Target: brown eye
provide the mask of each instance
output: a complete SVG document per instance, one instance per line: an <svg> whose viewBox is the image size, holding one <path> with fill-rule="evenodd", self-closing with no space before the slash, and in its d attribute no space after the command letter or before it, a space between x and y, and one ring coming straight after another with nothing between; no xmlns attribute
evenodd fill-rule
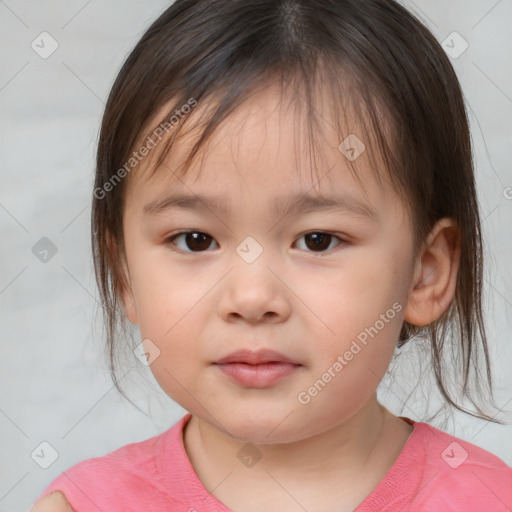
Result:
<svg viewBox="0 0 512 512"><path fill-rule="evenodd" d="M198 231L185 231L173 235L166 239L165 244L175 246L181 251L190 253L197 252L205 252L210 246L214 238L206 233ZM332 242L336 240L339 241L333 246L335 247L345 242L337 236L330 233L320 232L311 232L302 236L301 239L305 240L305 250L309 252L321 253L328 252L332 248ZM175 242L181 240L181 245Z"/></svg>
<svg viewBox="0 0 512 512"><path fill-rule="evenodd" d="M197 231L190 231L188 232L184 232L178 233L170 237L166 240L166 244L170 244L175 245L185 252L204 252L211 244L214 239L209 235L205 233ZM184 241L184 247L174 243L174 240L180 239L181 237Z"/></svg>
<svg viewBox="0 0 512 512"><path fill-rule="evenodd" d="M326 248L328 250L332 242L335 239L339 240L338 245L343 242L340 238L332 234L324 232L310 232L310 233L303 235L303 237L305 241L305 245L308 250L315 252L326 252Z"/></svg>

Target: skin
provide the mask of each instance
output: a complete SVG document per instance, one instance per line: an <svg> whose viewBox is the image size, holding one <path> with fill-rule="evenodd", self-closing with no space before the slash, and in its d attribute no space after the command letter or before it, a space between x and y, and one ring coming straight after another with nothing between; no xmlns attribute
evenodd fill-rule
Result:
<svg viewBox="0 0 512 512"><path fill-rule="evenodd" d="M459 254L456 228L450 219L443 219L433 229L417 259L413 259L411 217L388 181L376 182L366 151L355 161L364 182L364 193L350 175L345 157L338 151L339 138L327 121L324 126L322 180L311 174L303 142L293 137L297 119L289 110L281 111L279 91L270 86L250 100L218 129L202 157L203 170L199 176L200 158L183 178L172 172L194 142L186 137L170 159L167 167L148 180L142 168L128 178L124 217L126 287L122 296L127 318L139 327L142 339L149 339L161 352L149 367L165 392L193 415L184 433L185 449L201 482L214 496L234 511L278 510L303 511L353 510L370 494L395 461L413 429L378 403L375 391L390 362L404 320L416 325L427 325L446 312L454 296ZM239 348L271 348L301 363L301 367L288 377L265 389L247 388L232 382L212 363ZM376 209L376 219L369 219L341 210L277 216L272 208L276 198L316 192L351 196ZM397 302L402 308L307 405L296 398L322 376L366 328L372 326ZM229 212L171 210L152 216L143 214L144 205L178 191L183 193L220 195L228 202ZM263 251L250 265L235 250L248 235L255 239ZM171 243L169 236L187 228L210 235L201 253L181 235ZM249 441L262 456L250 469L241 463L236 452ZM336 235L318 252L304 235L315 231ZM326 121L330 114L327 107L320 112Z"/></svg>
<svg viewBox="0 0 512 512"><path fill-rule="evenodd" d="M36 503L30 512L76 512L70 505L66 498L62 492L57 491L51 493L47 495Z"/></svg>

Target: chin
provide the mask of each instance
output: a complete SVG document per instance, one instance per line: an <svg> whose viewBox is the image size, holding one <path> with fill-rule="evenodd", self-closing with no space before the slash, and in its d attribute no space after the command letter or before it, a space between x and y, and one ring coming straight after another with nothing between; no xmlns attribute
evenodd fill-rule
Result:
<svg viewBox="0 0 512 512"><path fill-rule="evenodd" d="M228 431L231 438L241 442L264 445L265 444L277 444L288 443L301 440L308 435L304 433L304 426L301 420L293 413L282 414L282 410L278 413L269 413L260 412L233 414L223 420L219 416L219 420Z"/></svg>

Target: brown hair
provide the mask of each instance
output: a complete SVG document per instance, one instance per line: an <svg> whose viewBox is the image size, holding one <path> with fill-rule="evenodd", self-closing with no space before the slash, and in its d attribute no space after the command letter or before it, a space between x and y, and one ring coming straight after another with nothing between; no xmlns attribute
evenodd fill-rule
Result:
<svg viewBox="0 0 512 512"><path fill-rule="evenodd" d="M436 221L445 217L455 219L459 229L461 254L455 297L449 310L437 321L423 329L404 322L398 343L399 347L416 335L429 339L436 382L444 399L454 407L473 416L501 423L483 412L473 398L469 387L471 370L475 372L476 391L481 398L478 351L483 350L486 382L492 398L492 378L482 311L483 254L479 212L475 186L469 128L461 89L452 65L437 40L423 24L393 0L176 0L148 29L123 64L110 93L101 125L92 209L92 242L95 272L102 300L111 374L116 387L122 392L116 377L116 357L119 328L126 333L120 293L125 281L118 263L123 253L123 209L126 185L127 163L141 138L193 100L209 110L200 137L183 165L185 171L220 123L246 100L256 88L277 80L299 103L306 104L310 144L314 145L319 127L314 94L319 88L328 89L335 118L342 120L346 101L364 122L362 138L369 149L375 144L389 176L412 215L416 255ZM467 409L455 400L447 387L443 361L449 346L451 368L464 377L460 396L469 399L478 412ZM161 166L181 130L194 120L195 112L173 125L153 172ZM337 126L341 141L351 132ZM154 117L172 102L162 119Z"/></svg>

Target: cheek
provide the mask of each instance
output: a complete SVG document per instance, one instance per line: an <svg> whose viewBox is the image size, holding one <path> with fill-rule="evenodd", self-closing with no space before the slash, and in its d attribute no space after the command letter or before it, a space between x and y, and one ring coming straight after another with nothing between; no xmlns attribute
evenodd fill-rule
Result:
<svg viewBox="0 0 512 512"><path fill-rule="evenodd" d="M399 328L399 323L394 318L379 331L368 328L354 329L354 325L344 329L343 325L339 324L339 333L335 340L327 338L322 339L315 353L314 364L309 368L308 377L294 399L298 405L296 411L303 418L315 418L315 422L307 427L312 433L326 429L333 424L348 419L369 401L375 393L390 363L395 347L395 334ZM373 319L370 328L375 324ZM374 318L370 314L367 319ZM365 325L364 319L360 325Z"/></svg>
<svg viewBox="0 0 512 512"><path fill-rule="evenodd" d="M158 249L152 255L150 250L146 256L133 264L133 286L139 318L139 326L142 336L164 343L176 337L179 331L181 338L191 336L194 330L194 325L200 325L198 319L201 309L201 303L208 300L208 292L215 283L215 275L211 272L191 275L190 270L185 271L178 265L170 263L170 258L166 256L165 252Z"/></svg>
<svg viewBox="0 0 512 512"><path fill-rule="evenodd" d="M340 355L343 360L343 372L335 372L338 386L362 389L374 382L375 386L385 373L396 346L400 331L405 306L404 301L404 287L400 278L400 262L392 251L388 255L382 250L362 255L352 266L331 274L322 286L304 287L298 292L309 299L307 305L316 315L311 321L311 330L317 333L315 347L315 364L314 373L318 378L332 366Z"/></svg>
<svg viewBox="0 0 512 512"><path fill-rule="evenodd" d="M315 417L318 425L328 425L340 419L349 417L363 405L375 392L386 372L394 352L401 324L400 315L400 304L394 302L395 308L391 305L385 309L370 309L360 312L355 309L338 314L337 335L319 339L314 354L314 362L310 369L308 381L301 390L302 394L297 396L298 400L309 413ZM351 312L359 319L354 323Z"/></svg>
<svg viewBox="0 0 512 512"><path fill-rule="evenodd" d="M372 326L396 301L403 306L405 283L400 271L401 263L394 254L386 255L384 251L374 251L362 251L353 258L347 258L346 263L335 271L311 276L307 279L297 279L295 287L298 296L305 298L304 304L317 320L317 324L324 326L324 333L327 337L344 339L355 336L363 329ZM396 311L391 311L389 321L394 319Z"/></svg>
<svg viewBox="0 0 512 512"><path fill-rule="evenodd" d="M148 338L154 343L160 352L158 357L151 365L151 370L159 383L165 390L179 396L182 391L181 382L189 389L191 376L199 371L206 358L204 347L201 340L205 340L204 329L214 311L211 301L212 297L211 291L218 279L212 271L192 275L176 265L170 265L164 253L156 256L144 257L144 265L139 266L135 272L136 298L139 317L139 330L142 339Z"/></svg>

